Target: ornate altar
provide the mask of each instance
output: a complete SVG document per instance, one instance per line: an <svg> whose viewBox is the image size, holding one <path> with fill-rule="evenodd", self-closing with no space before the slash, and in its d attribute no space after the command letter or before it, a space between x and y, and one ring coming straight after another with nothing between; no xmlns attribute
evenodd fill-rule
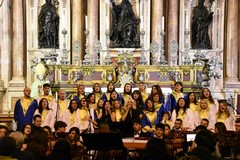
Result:
<svg viewBox="0 0 240 160"><path fill-rule="evenodd" d="M113 41L110 41L113 25L111 12L113 8L109 0L99 0L97 5L76 0L71 1L63 0L56 0L52 1L53 4L59 17L58 39L59 47L51 48L38 48L38 18L41 8L45 4L45 0L27 0L25 4L26 22L25 29L27 38L23 39L26 47L26 52L22 53L25 61L19 62L20 70L24 72L25 77L21 77L24 83L20 85L18 80L12 84L8 81L11 76L11 67L7 66L2 66L2 68L7 67L2 77L5 87L0 87L0 97L4 97L1 103L5 107L0 108L0 113L12 113L16 101L22 94L23 85L32 86L32 90L36 93L33 97L37 97L41 90L41 85L46 82L51 83L53 95L60 87L71 93L75 93L77 84L82 84L90 88L96 82L100 83L102 87L106 87L107 83L114 82L117 87L123 87L125 83L130 83L137 88L139 82L145 83L148 87L157 84L170 89L172 82L183 81L184 92L195 91L200 91L202 87L208 86L216 98L229 98L231 93L233 94L238 83L224 83L224 76L223 63L226 58L231 58L230 52L225 56L225 43L224 38L225 24L225 1L213 1L213 4L209 6L214 13L212 23L209 27L210 37L212 44L212 49L192 49L190 42L192 32L190 28L193 7L197 5L197 1L181 1L177 4L168 4L164 1L156 1L140 0L136 1L130 0L137 22L127 26L136 25L133 30L136 32L138 44L130 47L114 48L119 46L113 45ZM163 11L167 4L170 9L179 8L176 17L171 17L173 12L165 13L158 11ZM7 61L11 62L11 56L2 54L2 58ZM11 54L7 45L2 45L4 52ZM5 28L11 28L8 20L4 25ZM115 0L116 4L120 4L123 0ZM7 37L4 33L3 38ZM172 5L177 7L169 7ZM230 78L234 78L233 74ZM229 92L226 88L230 88Z"/></svg>
<svg viewBox="0 0 240 160"><path fill-rule="evenodd" d="M131 83L133 86L141 82L146 83L149 87L155 84L159 84L163 87L170 87L170 82L175 81L182 81L186 92L193 90L198 91L204 85L209 85L210 78L213 77L211 73L216 70L205 70L206 66L203 64L175 65L173 66L157 64L153 65L143 65L139 64L139 57L134 57L132 53L125 48L125 51L121 50L116 58L112 58L112 65L99 65L90 63L90 64L73 65L59 64L50 64L46 65L46 71L44 76L34 75L39 79L40 77L44 77L53 84L53 88L64 88L68 91L75 92L74 87L78 84L82 84L88 87L92 87L93 84L97 82L101 84L102 87L106 86L108 82L114 82L117 87L123 87L125 83ZM39 71L35 70L35 73L39 73ZM34 67L39 65L35 65L31 68L34 69ZM198 61L196 59L196 64Z"/></svg>
<svg viewBox="0 0 240 160"><path fill-rule="evenodd" d="M105 24L101 28L100 39L92 40L88 24L88 16L85 17L85 27L84 34L86 39L85 44L75 41L70 47L68 34L72 30L62 28L60 39L60 49L29 49L30 54L28 58L32 61L28 63L32 66L28 70L28 77L31 77L31 84L37 81L41 83L46 81L51 83L55 92L60 87L65 89L69 92L76 92L76 84L82 84L90 88L94 83L98 82L104 87L110 82L114 82L117 87L123 87L127 82L134 86L139 83L142 82L150 86L157 83L163 87L170 88L171 81L182 81L184 85L184 91L199 91L202 87L211 85L211 79L219 79L221 74L222 64L221 50L190 50L190 30L186 25L183 31L183 42L171 41L166 47L164 42L166 34L164 27L164 19L162 19L162 26L158 41L150 41L149 32L146 27L146 20L150 17L144 16L144 12L135 13L128 1L122 3L118 2L118 4L113 3L111 4L106 2L106 7L101 8L101 12L106 13L106 16L104 20ZM139 27L134 29L134 34L138 34L139 43L138 48L131 48L132 46L121 48L110 48L115 46L111 36L116 21L116 25L122 26L125 22L120 19L114 19L110 25L110 19L109 9L113 5L126 5L132 17L127 17L135 22L131 24L139 25ZM45 72L40 73L36 67L39 63L44 64L45 69L39 68ZM168 54L172 59L166 59L166 49L168 46ZM80 51L84 51L83 61L79 55ZM126 26L126 33L132 34L133 30L129 30ZM145 2L139 2L143 10ZM135 17L138 14L142 23L139 24L139 19ZM102 0L100 4L105 4ZM65 17L67 21L70 17ZM122 9L121 12L127 12ZM122 39L114 39L118 41ZM114 15L114 9L112 14ZM126 22L126 24L131 25Z"/></svg>
<svg viewBox="0 0 240 160"><path fill-rule="evenodd" d="M52 83L53 92L56 92L60 87L71 93L76 92L76 84L82 84L90 88L95 82L99 83L104 87L110 82L114 82L117 87L123 87L127 82L134 86L139 83L142 82L150 86L158 84L169 89L172 82L182 81L184 86L184 92L195 91L199 91L204 86L210 86L215 79L220 79L222 70L222 62L221 50L217 49L213 50L203 50L199 49L195 50L190 50L190 32L188 27L184 28L183 42L170 41L168 45L168 54L172 58L167 61L166 54L165 37L166 33L163 26L159 36L160 40L150 42L150 38L148 37L149 31L145 32L144 21L137 33L140 40L139 48L132 48L128 47L122 48L112 48L110 40L111 36L109 26L109 17L107 13L106 22L106 26L102 30L99 40L92 41L89 36L91 36L91 32L88 30L87 21L84 33L86 41L84 45L76 41L69 47L68 30L63 27L61 34L62 49L29 49L29 56L31 68L28 69L28 76L31 80L31 84L35 83L39 86L46 81ZM84 49L84 53L83 61L79 56L80 51ZM40 68L38 64L42 64ZM164 25L164 18L162 22ZM106 8L103 9L107 12Z"/></svg>

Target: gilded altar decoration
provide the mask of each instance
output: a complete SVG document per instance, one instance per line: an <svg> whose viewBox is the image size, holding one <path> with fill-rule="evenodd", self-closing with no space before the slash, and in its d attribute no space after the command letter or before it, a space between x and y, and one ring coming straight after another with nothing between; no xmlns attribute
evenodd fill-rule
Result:
<svg viewBox="0 0 240 160"><path fill-rule="evenodd" d="M122 86L123 88L126 83L130 83L130 84L134 83L133 76L134 71L133 62L133 54L128 51L123 51L118 55L117 66L116 71L118 75L117 76L117 82L114 84L116 85L120 84L121 88Z"/></svg>

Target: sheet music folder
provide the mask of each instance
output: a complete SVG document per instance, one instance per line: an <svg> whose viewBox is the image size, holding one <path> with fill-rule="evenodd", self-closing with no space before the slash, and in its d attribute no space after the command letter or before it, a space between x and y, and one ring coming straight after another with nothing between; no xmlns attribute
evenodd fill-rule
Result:
<svg viewBox="0 0 240 160"><path fill-rule="evenodd" d="M104 151L109 150L120 150L124 149L124 147L122 139L119 133L95 133L91 134L83 134L82 137L84 144L87 148L87 150L100 150Z"/></svg>

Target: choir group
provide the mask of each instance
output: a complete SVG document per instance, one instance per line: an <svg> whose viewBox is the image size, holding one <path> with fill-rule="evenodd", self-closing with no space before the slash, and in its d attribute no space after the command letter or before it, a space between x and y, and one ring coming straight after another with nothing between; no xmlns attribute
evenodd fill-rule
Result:
<svg viewBox="0 0 240 160"><path fill-rule="evenodd" d="M226 131L240 132L240 121L235 119L235 115L229 111L228 103L225 101L218 101L212 97L211 91L207 88L203 88L200 97L196 92L183 93L183 86L181 82L176 82L172 88L172 93L166 96L159 85L152 85L150 94L146 92L146 84L140 83L138 89L133 91L131 84L126 83L122 93L117 93L114 83L110 82L107 86L107 90L104 94L98 82L93 85L91 93L86 94L84 85L78 85L76 95L71 95L71 99L67 98L66 90L60 89L56 97L51 95L51 86L47 83L43 85L43 94L36 99L30 97L31 89L27 87L24 88L24 96L19 99L16 103L14 111L14 118L17 124L17 130L22 132L24 135L28 135L28 131L38 133L40 128L50 133L55 132L56 138L58 132L64 132L68 133L68 138L85 133L108 132L120 133L121 137L156 137L161 139L168 136L171 131L196 131L196 127L204 126L212 133L219 133L219 126L223 125ZM129 157L134 157L136 152L129 152ZM1 136L1 129L5 127L0 127L0 138ZM79 139L79 145L83 146Z"/></svg>
<svg viewBox="0 0 240 160"><path fill-rule="evenodd" d="M18 131L27 122L31 122L34 115L39 114L42 118L42 122L41 126L50 126L53 131L55 121L64 121L67 125L67 133L71 127L78 127L82 131L89 130L93 133L95 129L101 129L101 126L106 126L111 130L116 130L120 131L122 135L126 136L133 131L132 126L132 119L139 118L142 122L143 132L154 133L155 125L161 122L164 124L168 124L172 129L176 120L177 119L181 119L183 123L181 128L187 130L191 131L200 124L203 119L208 119L208 129L214 131L214 126L216 122L223 122L227 128L227 130L235 131L235 121L233 113L230 113L226 101L218 101L212 97L211 92L208 88L203 88L200 98L193 92L189 92L186 96L183 92L183 87L181 82L176 82L174 86L174 91L165 98L159 85L153 85L149 95L146 91L146 86L142 83L139 84L139 89L132 91L132 87L131 84L125 84L123 93L118 93L115 89L114 84L110 82L107 86L107 91L103 93L99 83L93 84L92 92L86 95L83 84L78 86L77 94L73 96L71 100L67 99L65 90L61 89L59 90L57 99L49 94L51 89L49 84L43 84L43 90L44 94L39 96L36 100L30 97L30 89L26 87L24 90L24 97L17 101L15 108L14 115Z"/></svg>

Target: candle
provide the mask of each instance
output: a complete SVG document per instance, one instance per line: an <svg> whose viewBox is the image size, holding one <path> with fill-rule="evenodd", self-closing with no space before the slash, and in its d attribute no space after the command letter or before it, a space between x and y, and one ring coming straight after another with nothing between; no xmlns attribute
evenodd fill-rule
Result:
<svg viewBox="0 0 240 160"><path fill-rule="evenodd" d="M106 23L106 29L109 29L109 17L107 15L105 19Z"/></svg>
<svg viewBox="0 0 240 160"><path fill-rule="evenodd" d="M85 16L85 30L88 30L88 18L89 17Z"/></svg>
<svg viewBox="0 0 240 160"><path fill-rule="evenodd" d="M162 17L162 31L164 31L164 17Z"/></svg>
<svg viewBox="0 0 240 160"><path fill-rule="evenodd" d="M144 26L143 16L141 16L141 18L140 29L143 30Z"/></svg>
<svg viewBox="0 0 240 160"><path fill-rule="evenodd" d="M186 25L186 30L190 29L189 28L189 24L188 26L189 22L189 18L187 14L186 16L186 22L185 27Z"/></svg>
<svg viewBox="0 0 240 160"><path fill-rule="evenodd" d="M56 100L58 100L58 92L56 92L55 97Z"/></svg>

